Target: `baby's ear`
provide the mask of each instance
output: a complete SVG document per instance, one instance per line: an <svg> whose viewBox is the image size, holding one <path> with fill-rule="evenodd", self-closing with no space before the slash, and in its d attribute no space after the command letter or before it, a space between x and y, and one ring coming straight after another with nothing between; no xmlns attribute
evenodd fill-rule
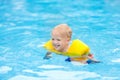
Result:
<svg viewBox="0 0 120 80"><path fill-rule="evenodd" d="M68 38L67 41L70 41L72 39Z"/></svg>

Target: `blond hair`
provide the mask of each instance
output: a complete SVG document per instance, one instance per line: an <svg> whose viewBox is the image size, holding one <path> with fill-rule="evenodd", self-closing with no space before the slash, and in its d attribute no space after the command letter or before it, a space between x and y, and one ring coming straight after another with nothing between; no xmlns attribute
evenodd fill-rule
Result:
<svg viewBox="0 0 120 80"><path fill-rule="evenodd" d="M70 39L71 39L72 33L72 31L70 27L66 24L62 24L55 26L56 27L52 30L58 30L58 31L61 35L65 35Z"/></svg>

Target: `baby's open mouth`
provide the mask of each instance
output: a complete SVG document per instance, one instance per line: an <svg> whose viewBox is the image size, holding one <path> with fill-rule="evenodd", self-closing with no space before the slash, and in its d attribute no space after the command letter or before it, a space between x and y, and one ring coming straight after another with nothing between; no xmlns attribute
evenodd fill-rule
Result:
<svg viewBox="0 0 120 80"><path fill-rule="evenodd" d="M61 45L54 45L55 48L57 48Z"/></svg>

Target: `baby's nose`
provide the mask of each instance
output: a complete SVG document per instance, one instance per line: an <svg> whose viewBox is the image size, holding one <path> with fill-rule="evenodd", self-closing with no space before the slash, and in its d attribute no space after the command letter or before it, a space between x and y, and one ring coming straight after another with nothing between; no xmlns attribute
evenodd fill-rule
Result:
<svg viewBox="0 0 120 80"><path fill-rule="evenodd" d="M54 44L57 44L59 42L56 40L55 39Z"/></svg>

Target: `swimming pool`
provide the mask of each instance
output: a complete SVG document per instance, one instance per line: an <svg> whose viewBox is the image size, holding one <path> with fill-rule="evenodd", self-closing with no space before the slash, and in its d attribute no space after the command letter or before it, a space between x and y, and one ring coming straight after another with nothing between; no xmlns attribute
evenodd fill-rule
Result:
<svg viewBox="0 0 120 80"><path fill-rule="evenodd" d="M119 80L120 76L120 72L119 68L120 64L120 20L119 0L78 0L77 1L71 0L35 0L0 0L0 80ZM96 64L85 65L81 65L77 63L73 63L65 62L66 57L54 54L53 53L53 57L49 60L43 60L43 58L46 52L46 50L42 48L42 44L46 42L46 41L50 39L50 32L54 26L55 26L61 23L66 23L71 27L73 31L73 35L72 39L80 39L90 46L92 51L97 59L102 61L102 63Z"/></svg>

